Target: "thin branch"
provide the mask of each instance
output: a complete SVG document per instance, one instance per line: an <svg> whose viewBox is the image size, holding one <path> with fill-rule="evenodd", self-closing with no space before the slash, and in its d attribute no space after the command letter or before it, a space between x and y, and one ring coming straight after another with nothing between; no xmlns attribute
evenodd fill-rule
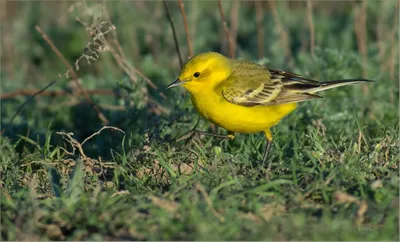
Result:
<svg viewBox="0 0 400 242"><path fill-rule="evenodd" d="M188 27L188 24L185 11L183 0L179 0L179 4L181 12L183 19L185 31L187 41L188 49L188 59L190 59L193 55L194 54L193 51L191 40Z"/></svg>
<svg viewBox="0 0 400 242"><path fill-rule="evenodd" d="M366 30L367 26L366 27L367 17L367 2L368 1L364 0L361 2L361 6L360 8L356 8L355 23L355 29L358 49L362 57L362 67L363 71L362 75L365 79L366 78L367 74L367 65L368 61L367 50L367 34ZM369 91L368 85L363 85L362 88L363 93L365 94Z"/></svg>
<svg viewBox="0 0 400 242"><path fill-rule="evenodd" d="M48 43L51 48L63 63L66 67L68 69L68 73L71 73L72 77L76 84L79 90L84 96L87 101L94 109L97 113L99 118L104 124L108 124L109 122L108 120L101 111L98 107L84 90L80 84L77 76L71 65L70 65L61 53L40 27L36 25L35 27L37 31L41 34L42 38Z"/></svg>
<svg viewBox="0 0 400 242"><path fill-rule="evenodd" d="M228 41L229 49L229 54L231 58L234 58L235 56L233 42L231 38L231 35L225 19L225 17L222 6L222 0L219 0L219 10L223 26L227 41Z"/></svg>
<svg viewBox="0 0 400 242"><path fill-rule="evenodd" d="M258 54L258 58L260 59L264 57L264 51L265 53L264 46L264 29L263 22L264 18L263 9L263 3L264 2L255 0L256 15L257 33L257 38Z"/></svg>
<svg viewBox="0 0 400 242"><path fill-rule="evenodd" d="M123 50L121 45L118 39L117 31L113 31L112 35L113 37L112 41L114 45L117 48L118 52L114 52L113 49L111 51L113 55L117 62L120 66L130 77L132 81L136 82L137 80L138 79L134 78L131 72L134 72L143 78L146 83L151 87L156 90L158 89L157 85L148 78L137 69L132 66L128 61ZM107 9L108 8L104 8L104 11L107 18L111 24L111 20L110 15ZM166 96L161 95L162 97L166 99Z"/></svg>
<svg viewBox="0 0 400 242"><path fill-rule="evenodd" d="M286 57L290 57L291 55L291 53L289 43L289 39L288 34L280 20L279 15L275 1L268 1L268 5L269 4L272 11L272 14L278 30L280 37L281 41L281 45L284 51L284 53Z"/></svg>
<svg viewBox="0 0 400 242"><path fill-rule="evenodd" d="M120 132L124 134L126 133L122 130L116 127L110 126L103 126L102 128L88 137L81 143L81 145L82 147L85 143L86 142L91 139L95 136L99 134L105 129L112 129Z"/></svg>
<svg viewBox="0 0 400 242"><path fill-rule="evenodd" d="M71 99L71 100L64 102L59 103L52 106L52 108L56 108L54 109L60 108L66 106L68 107L73 106L80 105L81 103L79 100L75 99ZM128 109L124 106L115 105L107 104L99 104L100 107L104 110L121 111L125 111Z"/></svg>
<svg viewBox="0 0 400 242"><path fill-rule="evenodd" d="M385 20L386 22L387 14L385 14L385 7L388 2L389 1L381 1L380 7L379 18L377 18L376 31L378 54L379 61L381 64L380 66L381 72L384 72L385 68L384 62L385 58L386 48L385 41L384 37L387 36L387 31L388 33L385 23L384 25Z"/></svg>
<svg viewBox="0 0 400 242"><path fill-rule="evenodd" d="M163 0L164 8L168 19L170 23L174 40L176 50L179 58L181 70L183 67L183 63L179 47L179 43L178 42L176 33L172 18L169 11L167 2L164 0Z"/></svg>
<svg viewBox="0 0 400 242"><path fill-rule="evenodd" d="M308 0L307 3L307 17L309 26L310 36L310 51L313 57L314 57L315 49L315 32L313 20L313 12L312 7L313 9L312 0Z"/></svg>
<svg viewBox="0 0 400 242"><path fill-rule="evenodd" d="M59 90L49 91L33 89L21 89L12 92L6 93L0 95L0 100L3 100L12 99L19 96L28 96L32 95L39 96L37 95L44 96L57 97L67 95L71 93L65 90ZM84 91L90 95L115 95L113 91L112 90L100 89L96 89L92 90L86 90Z"/></svg>
<svg viewBox="0 0 400 242"><path fill-rule="evenodd" d="M239 24L240 23L239 19L239 15L240 1L238 0L234 0L232 3L232 5L230 13L230 30L232 45L234 56L231 57L234 57L236 52L237 46L237 39Z"/></svg>
<svg viewBox="0 0 400 242"><path fill-rule="evenodd" d="M11 126L12 123L15 118L21 111L26 104L35 97L43 92L57 82L59 80L55 80L53 81L37 92L35 93L31 96L20 106L19 107L12 117L10 121L8 126ZM4 131L5 130L1 131L4 132Z"/></svg>
<svg viewBox="0 0 400 242"><path fill-rule="evenodd" d="M395 14L394 18L393 25L391 32L391 39L390 37L391 42L391 46L392 52L391 50L390 65L390 76L394 81L395 75L395 69L396 55L400 50L399 46L397 46L399 48L396 48L396 38L395 39L396 30L398 31L399 22L400 20L399 15L400 5L400 1L397 1L397 3L395 9L396 9L394 14Z"/></svg>
<svg viewBox="0 0 400 242"><path fill-rule="evenodd" d="M365 79L367 72L366 73L367 53L367 47L366 24L367 6L367 2L368 1L364 0L361 3L361 7L357 8L356 9L355 20L354 18L355 24L355 29L358 49L362 57L363 61L363 76Z"/></svg>

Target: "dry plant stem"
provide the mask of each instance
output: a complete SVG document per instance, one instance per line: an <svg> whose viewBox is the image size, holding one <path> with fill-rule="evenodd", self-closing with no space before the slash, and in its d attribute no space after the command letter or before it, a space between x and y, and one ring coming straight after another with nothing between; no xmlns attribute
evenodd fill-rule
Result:
<svg viewBox="0 0 400 242"><path fill-rule="evenodd" d="M233 51L232 51L234 54L235 55L237 47L237 37L240 20L239 22L239 13L240 1L238 0L234 0L232 3L232 5L230 13L230 25L231 23L230 30L231 38Z"/></svg>
<svg viewBox="0 0 400 242"><path fill-rule="evenodd" d="M368 60L367 53L367 35L366 30L367 8L367 0L362 0L360 8L356 8L356 13L354 21L355 21L355 29L358 49L362 57L363 78L366 78L367 74L367 64ZM362 88L364 94L368 93L368 85L363 85Z"/></svg>
<svg viewBox="0 0 400 242"><path fill-rule="evenodd" d="M138 80L136 76L133 74L135 73L141 77L142 77L145 82L152 88L156 90L158 90L158 89L157 85L153 83L153 82L137 69L132 66L123 55L122 57L113 47L108 44L108 46L110 46L109 50L119 66L129 77L132 82L136 83ZM159 93L159 94L163 99L167 99L167 98L164 93Z"/></svg>
<svg viewBox="0 0 400 242"><path fill-rule="evenodd" d="M264 17L263 12L263 3L264 2L255 0L256 15L257 33L257 38L258 54L258 58L260 59L264 57L264 51L265 53L264 46L264 30L263 21Z"/></svg>
<svg viewBox="0 0 400 242"><path fill-rule="evenodd" d="M91 139L95 136L99 134L105 129L112 129L120 132L124 134L126 133L122 130L118 128L111 126L103 126L100 130L94 133L85 139L81 144L83 146L85 142L86 142Z"/></svg>
<svg viewBox="0 0 400 242"><path fill-rule="evenodd" d="M58 132L55 132L63 137L62 138L70 144L72 149L72 152L67 151L66 149L62 148L67 154L71 155L75 155L75 151L77 148L79 152L81 156L81 158L85 161L87 161L87 157L84 152L83 147L84 144L95 136L99 134L105 129L112 129L120 132L124 134L126 133L120 129L116 127L110 126L103 126L102 128L88 137L81 143L72 137L73 135L73 133Z"/></svg>
<svg viewBox="0 0 400 242"><path fill-rule="evenodd" d="M122 60L126 62L127 59L125 55L118 39L117 33L116 31L112 31L112 41L115 47L117 48L118 52L117 52ZM111 23L110 15L107 9L108 8L105 8L103 9L109 23ZM157 88L156 85L149 80L151 82L147 83L154 88ZM133 66L132 69L134 69Z"/></svg>
<svg viewBox="0 0 400 242"><path fill-rule="evenodd" d="M384 63L386 48L384 36L387 36L387 29L384 23L387 15L385 13L385 5L389 2L387 1L381 1L379 16L380 16L377 20L376 31L378 54L379 60L381 64L380 68L381 72L385 72L385 63Z"/></svg>
<svg viewBox="0 0 400 242"><path fill-rule="evenodd" d="M288 34L280 20L279 15L275 1L268 1L268 3L271 9L273 17L275 22L280 36L282 47L284 51L284 55L287 57L289 57L291 56L291 52L289 46L289 41Z"/></svg>
<svg viewBox="0 0 400 242"><path fill-rule="evenodd" d="M167 17L170 23L174 40L175 48L177 52L179 58L180 66L181 70L183 67L183 63L179 47L179 43L178 42L176 33L172 18L169 11L167 2L164 0L163 1L164 7L166 14Z"/></svg>
<svg viewBox="0 0 400 242"><path fill-rule="evenodd" d="M20 90L15 91L8 93L7 93L0 95L0 100L3 100L12 99L19 96L28 96L36 94L35 96L46 96L55 97L64 96L72 93L69 92L64 90L46 91L42 89L41 90L33 89L22 89ZM114 93L112 90L100 89L96 89L92 90L85 90L85 92L91 95L114 95Z"/></svg>
<svg viewBox="0 0 400 242"><path fill-rule="evenodd" d="M315 32L313 20L313 14L312 7L313 9L312 0L308 0L307 3L307 17L309 26L310 36L310 51L313 57L314 57L315 43Z"/></svg>
<svg viewBox="0 0 400 242"><path fill-rule="evenodd" d="M121 56L111 45L107 43L107 46L109 46L109 49L112 55L121 69L127 74L132 82L135 83L139 80L137 78L133 73L135 72L135 68L134 68L130 65L128 61L125 60L125 55ZM157 89L157 86L153 83L147 78L144 78L145 81L153 88ZM146 103L149 99L147 91L147 89L144 90L146 90L145 97L145 101ZM119 42L114 40L113 42L119 44ZM117 38L116 34L112 37Z"/></svg>
<svg viewBox="0 0 400 242"><path fill-rule="evenodd" d="M57 108L61 108L64 106L73 106L80 105L81 103L80 101L76 99L72 99L72 100L59 103L52 106L52 108L57 109ZM123 106L114 105L106 104L99 104L99 107L103 109L104 110L121 111L126 111L127 109Z"/></svg>
<svg viewBox="0 0 400 242"><path fill-rule="evenodd" d="M93 109L97 112L99 118L104 124L108 124L109 122L108 120L101 111L98 107L91 99L89 96L82 87L79 82L76 74L72 67L53 43L39 26L35 26L36 30L40 33L44 40L49 44L51 48L63 63L67 68L72 77L76 84L79 90L84 96L88 103L92 105Z"/></svg>
<svg viewBox="0 0 400 242"><path fill-rule="evenodd" d="M12 117L9 123L9 127L10 126L15 118L21 111L24 106L31 100L36 96L42 93L43 92L58 81L59 80L54 80L46 86L37 92L35 93L31 96L20 106L19 107ZM3 129L2 134L4 131Z"/></svg>
<svg viewBox="0 0 400 242"><path fill-rule="evenodd" d="M398 54L400 50L400 47L396 48L396 38L395 39L396 30L400 32L398 29L399 24L400 20L399 16L400 6L400 0L398 0L395 9L395 15L393 23L394 23L392 28L391 35L391 57L389 58L390 62L390 76L394 81L395 75L395 67L396 57L396 53ZM398 40L397 42L399 42L400 43Z"/></svg>
<svg viewBox="0 0 400 242"><path fill-rule="evenodd" d="M193 49L189 32L188 24L186 15L184 5L183 0L179 0L179 4L181 12L183 19L185 31L187 41L188 49L188 59L190 59L193 55Z"/></svg>
<svg viewBox="0 0 400 242"><path fill-rule="evenodd" d="M233 58L235 57L233 41L232 41L230 32L226 22L225 17L222 6L222 0L219 0L219 10L221 18L221 19L223 26L227 41L228 41L229 51L229 55L232 59Z"/></svg>

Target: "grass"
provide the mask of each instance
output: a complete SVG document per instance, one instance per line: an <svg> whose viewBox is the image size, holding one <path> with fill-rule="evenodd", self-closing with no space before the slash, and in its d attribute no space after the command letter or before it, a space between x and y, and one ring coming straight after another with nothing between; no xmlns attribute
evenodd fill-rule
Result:
<svg viewBox="0 0 400 242"><path fill-rule="evenodd" d="M183 90L175 89L164 92L166 100L133 69L139 70L160 88L174 79L180 69L169 24L164 17L162 2L122 2L114 5L106 4L127 60L128 71L121 68L110 52L101 53L100 59L90 65L83 63L78 73L82 88L115 90L115 96L95 95L91 97L95 103L104 105L102 111L114 128L105 128L90 105L72 89L69 81L62 80L50 90L68 89L72 94L56 97L39 96L32 100L9 126L10 118L26 98L19 96L1 102L0 170L1 180L1 240L392 240L399 241L399 132L398 119L399 87L391 73L389 62L384 62L382 56L390 60L390 33L386 40L369 27L366 37L368 54L365 72L363 56L359 53L352 12L345 12L348 7L357 8L361 5L337 4L336 9L330 10L317 2L313 2L316 47L312 57L307 47L309 38L306 26L299 27L299 22L307 23L307 7L293 3L276 3L277 12L291 12L280 20L290 38L290 57L282 55L281 37L268 8L264 8L265 55L269 58L257 59L257 33L254 4L249 1L240 3L237 45L237 56L294 72L320 80L364 77L376 81L362 86L351 86L323 92L324 99L301 103L298 109L273 128L274 141L267 167L261 167L260 161L265 143L263 134L237 135L234 141L221 140L205 136L179 142L173 142L194 126L199 118ZM71 63L78 57L87 40L83 28L73 21L76 16L88 19L87 12L97 14L98 3L88 3L87 7L79 5L68 13L69 2L62 8L52 4L19 2L22 14L7 18L5 28L15 27L14 31L4 32L17 41L29 27L18 23L39 24ZM3 42L1 51L14 50L15 58L2 62L1 79L1 94L24 88L42 88L66 69L35 32L18 45ZM215 9L211 9L212 2L184 2L195 53L210 50L229 52L215 2ZM393 22L395 1L367 2L368 26L383 24L383 31L392 31L388 26ZM178 3L168 2L177 31L182 53L188 52ZM225 130L213 126L201 119L198 128L225 134ZM232 23L229 3L223 2L227 23ZM56 16L60 16L57 29L48 25ZM154 19L149 19L145 12L154 12ZM131 15L123 10L133 6ZM379 38L381 46L371 44ZM22 62L20 72L15 66Z"/></svg>

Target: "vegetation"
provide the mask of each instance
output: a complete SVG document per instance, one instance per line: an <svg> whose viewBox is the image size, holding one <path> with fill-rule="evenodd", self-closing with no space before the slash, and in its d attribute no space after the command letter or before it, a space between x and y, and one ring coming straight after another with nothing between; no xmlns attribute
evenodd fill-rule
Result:
<svg viewBox="0 0 400 242"><path fill-rule="evenodd" d="M373 79L375 83L340 88L323 92L324 99L301 103L299 108L273 129L274 141L267 167L262 167L260 162L265 142L263 134L237 135L233 142L205 136L176 141L194 127L200 117L191 105L189 96L181 89L163 91L163 87L174 80L180 71L180 64L165 6L162 1L80 2L54 2L2 1L1 70L1 134L0 138L1 212L1 240L394 240L399 241L399 129L398 120L399 86L396 80L398 75L398 0L364 2L287 2L223 1L221 6L226 29L221 18L218 1L185 1L183 13L178 0L166 2L175 27L178 44L184 62L190 52L218 51L319 80L358 78ZM224 130L200 119L198 129L226 134ZM26 99L55 80L55 84L28 101L12 120L13 116ZM75 70L68 70L69 63Z"/></svg>

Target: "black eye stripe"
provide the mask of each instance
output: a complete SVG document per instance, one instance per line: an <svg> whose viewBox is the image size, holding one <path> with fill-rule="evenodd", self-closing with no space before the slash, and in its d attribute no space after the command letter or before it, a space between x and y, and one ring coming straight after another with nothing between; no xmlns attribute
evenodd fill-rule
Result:
<svg viewBox="0 0 400 242"><path fill-rule="evenodd" d="M196 72L192 75L196 78L198 78L200 75L200 73L198 72Z"/></svg>

